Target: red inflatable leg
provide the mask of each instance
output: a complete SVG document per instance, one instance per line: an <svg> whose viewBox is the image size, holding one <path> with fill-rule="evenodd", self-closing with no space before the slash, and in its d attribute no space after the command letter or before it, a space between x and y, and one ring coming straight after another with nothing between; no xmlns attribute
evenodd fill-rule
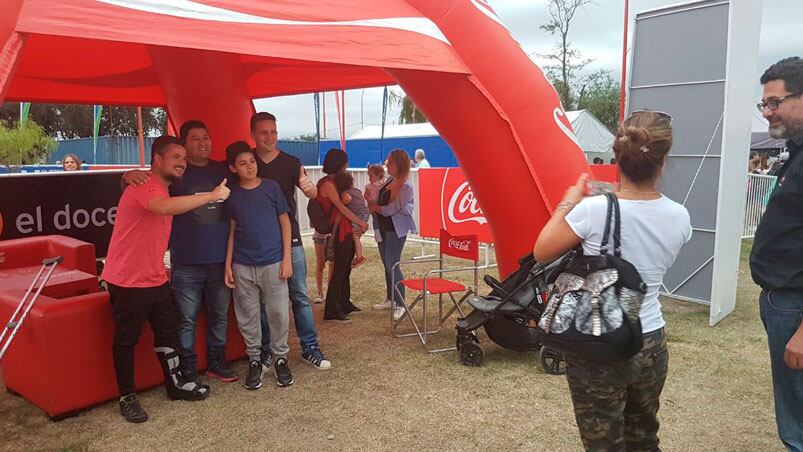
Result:
<svg viewBox="0 0 803 452"><path fill-rule="evenodd" d="M500 273L504 276L517 267L516 259L530 252L537 235L567 187L575 182L580 173L591 171L577 144L554 89L484 2L459 0L436 2L425 0L407 0L410 4L437 24L471 72L472 76L408 71L390 71L451 146L487 218L496 242Z"/></svg>
<svg viewBox="0 0 803 452"><path fill-rule="evenodd" d="M212 159L225 160L225 147L236 140L250 140L249 121L254 111L253 104L246 90L246 81L241 71L239 55L197 50L151 46L147 50L159 74L160 81L164 91L171 120L177 131L182 123L191 119L199 119L208 126L214 145Z"/></svg>
<svg viewBox="0 0 803 452"><path fill-rule="evenodd" d="M0 43L6 43L0 47L0 104L1 106L18 61L18 57L24 44L25 36L14 31L22 4L22 0L7 0L3 6L3 13L0 17Z"/></svg>
<svg viewBox="0 0 803 452"><path fill-rule="evenodd" d="M531 252L537 233L549 217L542 198L507 123L501 119L490 102L469 80L467 76L459 74L428 73L413 71L389 71L432 122L455 152L464 173L469 181L493 232L500 273L506 275L517 267L516 259Z"/></svg>

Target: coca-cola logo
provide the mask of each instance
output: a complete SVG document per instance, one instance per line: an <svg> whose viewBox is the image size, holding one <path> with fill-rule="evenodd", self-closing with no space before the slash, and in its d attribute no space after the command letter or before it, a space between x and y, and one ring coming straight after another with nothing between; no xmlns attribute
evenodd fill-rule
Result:
<svg viewBox="0 0 803 452"><path fill-rule="evenodd" d="M559 107L555 107L553 111L553 118L560 130L569 138L580 148L580 145L576 138L574 133L570 127L570 123L563 109Z"/></svg>
<svg viewBox="0 0 803 452"><path fill-rule="evenodd" d="M481 225L488 222L479 206L474 194L469 185L467 180L457 187L451 196L448 204L447 213L449 220L454 223L461 223L473 221ZM444 181L448 178L444 176Z"/></svg>
<svg viewBox="0 0 803 452"><path fill-rule="evenodd" d="M439 230L443 229L449 231L451 236L458 237L474 234L478 236L479 242L492 242L493 240L488 221L472 189L460 168L437 168L419 172L419 180L421 193L432 193L440 196L422 196L420 205L421 231L432 236L437 236ZM447 241L443 240L443 247L447 248Z"/></svg>
<svg viewBox="0 0 803 452"><path fill-rule="evenodd" d="M450 238L448 241L448 246L453 249L460 251L468 252L472 242L469 240L461 240L454 238Z"/></svg>

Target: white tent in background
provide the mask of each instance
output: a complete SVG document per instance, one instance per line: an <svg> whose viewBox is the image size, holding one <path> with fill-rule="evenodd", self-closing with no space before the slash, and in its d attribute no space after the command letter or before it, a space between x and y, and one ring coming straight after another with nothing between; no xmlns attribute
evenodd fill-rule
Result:
<svg viewBox="0 0 803 452"><path fill-rule="evenodd" d="M571 124L578 142L582 150L589 158L589 162L594 157L602 157L608 164L608 159L612 157L612 147L614 136L600 121L587 110L578 110L565 112Z"/></svg>
<svg viewBox="0 0 803 452"><path fill-rule="evenodd" d="M595 117L587 110L565 112L571 124L578 142L590 161L595 157L601 157L607 162L613 156L611 149L614 137L612 133ZM408 138L430 136L439 136L437 130L429 123L421 123L417 124L385 125L384 138ZM379 139L382 135L381 126L368 126L351 135L348 139Z"/></svg>

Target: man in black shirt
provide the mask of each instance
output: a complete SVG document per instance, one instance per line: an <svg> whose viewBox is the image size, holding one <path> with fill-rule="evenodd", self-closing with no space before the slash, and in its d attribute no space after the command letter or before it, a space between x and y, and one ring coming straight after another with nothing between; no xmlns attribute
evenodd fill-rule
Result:
<svg viewBox="0 0 803 452"><path fill-rule="evenodd" d="M307 198L316 198L318 189L309 179L299 159L277 149L278 135L275 116L266 112L259 112L252 116L250 126L252 137L255 142L259 177L275 180L284 194L289 208L292 233L291 244L291 256L294 275L288 280L290 298L295 321L296 331L302 347L302 358L316 368L323 370L331 368L331 363L322 354L317 339L317 332L314 325L312 309L307 295L306 278L306 258L300 235L295 194L296 187L300 188ZM271 361L269 353L269 335L264 310L262 310L262 322L263 362L269 369Z"/></svg>
<svg viewBox="0 0 803 452"><path fill-rule="evenodd" d="M760 80L764 88L762 102L757 106L769 123L770 137L787 139L789 158L777 173L778 182L756 231L750 262L753 280L763 288L760 298L760 314L767 333L770 353L777 425L780 438L789 451L803 451L803 329L800 324L803 313L803 156L803 61L798 56L782 60L766 69Z"/></svg>

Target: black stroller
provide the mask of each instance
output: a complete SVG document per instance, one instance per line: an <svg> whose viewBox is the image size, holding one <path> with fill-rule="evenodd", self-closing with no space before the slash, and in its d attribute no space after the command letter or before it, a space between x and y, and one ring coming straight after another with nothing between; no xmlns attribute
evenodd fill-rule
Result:
<svg viewBox="0 0 803 452"><path fill-rule="evenodd" d="M542 333L537 325L546 302L546 296L552 283L575 253L570 252L549 263L538 263L531 254L519 260L520 267L501 282L489 275L484 276L484 280L493 290L486 296L474 296L469 298L468 303L475 309L466 316L458 319L456 346L459 352L461 362L467 366L481 366L484 354L476 333L477 328L484 327L489 338L502 347L518 351L538 351L540 363L545 372L556 375L565 373L565 363L562 355L558 352L541 345L539 337Z"/></svg>

